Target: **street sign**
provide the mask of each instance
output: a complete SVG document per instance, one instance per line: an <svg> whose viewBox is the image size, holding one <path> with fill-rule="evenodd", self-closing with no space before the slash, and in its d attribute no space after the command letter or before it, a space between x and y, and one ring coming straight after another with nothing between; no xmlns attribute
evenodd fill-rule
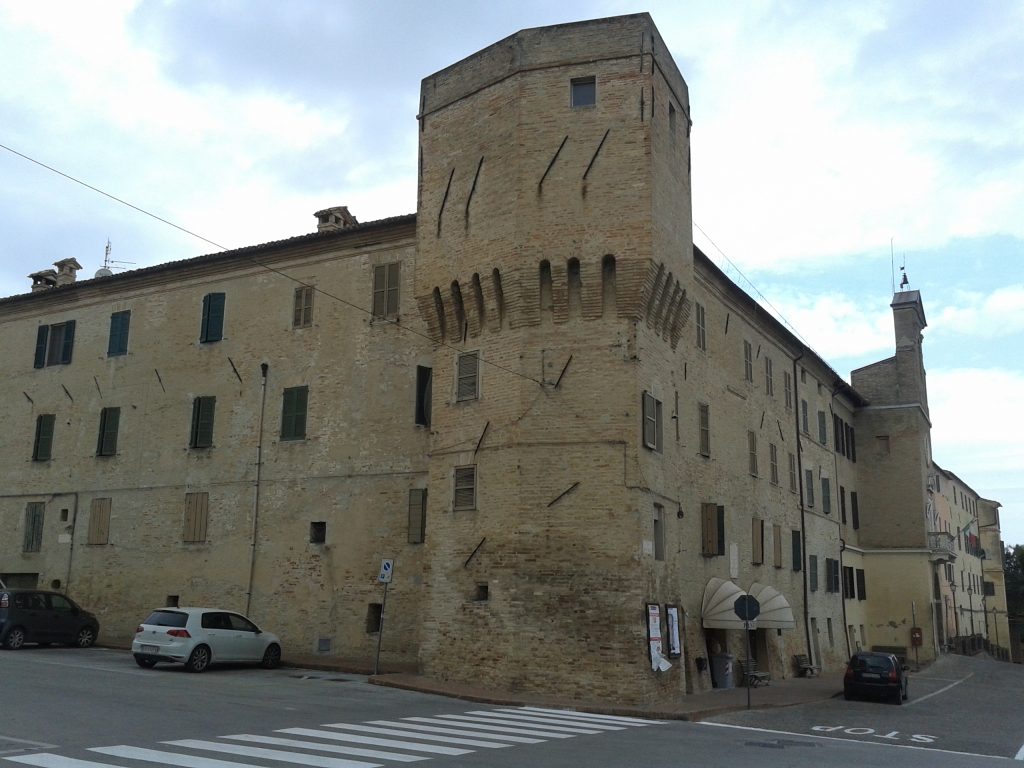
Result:
<svg viewBox="0 0 1024 768"><path fill-rule="evenodd" d="M736 600L734 604L734 610L737 616L744 621L752 621L756 619L760 612L760 605L758 600L750 595L741 595Z"/></svg>
<svg viewBox="0 0 1024 768"><path fill-rule="evenodd" d="M382 559L378 578L378 582L386 584L391 583L392 579L394 562L392 559Z"/></svg>

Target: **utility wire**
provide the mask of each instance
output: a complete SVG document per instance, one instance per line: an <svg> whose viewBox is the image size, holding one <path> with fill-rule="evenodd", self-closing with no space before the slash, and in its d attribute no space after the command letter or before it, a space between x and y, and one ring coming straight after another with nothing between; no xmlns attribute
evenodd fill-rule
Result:
<svg viewBox="0 0 1024 768"><path fill-rule="evenodd" d="M225 251L233 250L118 197L18 151L0 142L0 147L26 160L125 206ZM312 288L314 291L374 318L372 311L292 276L268 264L262 262L250 256L241 257L255 265L281 276L302 286ZM543 382L532 377L478 356L478 360L487 365L543 386ZM433 338L410 327L393 320L385 318L376 318L378 322L385 322L434 343ZM459 353L463 350L441 341L439 345Z"/></svg>

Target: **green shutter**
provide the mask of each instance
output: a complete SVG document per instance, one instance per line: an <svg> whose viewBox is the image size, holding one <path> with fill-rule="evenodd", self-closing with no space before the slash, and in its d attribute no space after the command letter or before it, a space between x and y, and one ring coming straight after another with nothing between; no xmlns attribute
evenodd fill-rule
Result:
<svg viewBox="0 0 1024 768"><path fill-rule="evenodd" d="M33 450L33 460L40 461L50 460L52 453L52 443L55 420L55 414L40 414L37 418L36 432Z"/></svg>
<svg viewBox="0 0 1024 768"><path fill-rule="evenodd" d="M104 456L111 456L116 454L119 422L119 408L104 408L101 412L99 433L98 438L97 455Z"/></svg>
<svg viewBox="0 0 1024 768"><path fill-rule="evenodd" d="M303 386L284 389L283 395L281 433L281 440L295 440L304 439L306 435L306 421L308 397L308 387Z"/></svg>
<svg viewBox="0 0 1024 768"><path fill-rule="evenodd" d="M225 293L212 293L204 295L200 342L213 342L223 339L223 330L225 299Z"/></svg>
<svg viewBox="0 0 1024 768"><path fill-rule="evenodd" d="M216 397L196 397L193 402L193 409L190 442L190 448L204 448L212 446Z"/></svg>
<svg viewBox="0 0 1024 768"><path fill-rule="evenodd" d="M64 334L60 362L63 364L69 364L72 360L73 343L74 343L76 320L69 320L64 325Z"/></svg>
<svg viewBox="0 0 1024 768"><path fill-rule="evenodd" d="M43 368L46 364L46 359L49 329L49 325L40 325L37 330L37 338L34 359L34 368Z"/></svg>
<svg viewBox="0 0 1024 768"><path fill-rule="evenodd" d="M131 311L120 311L112 314L110 320L110 328L108 342L108 356L116 356L125 355L127 351Z"/></svg>

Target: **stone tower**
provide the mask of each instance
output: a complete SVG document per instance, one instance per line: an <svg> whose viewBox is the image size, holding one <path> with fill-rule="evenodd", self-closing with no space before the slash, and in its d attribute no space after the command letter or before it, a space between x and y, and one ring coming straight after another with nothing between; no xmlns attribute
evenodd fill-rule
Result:
<svg viewBox="0 0 1024 768"><path fill-rule="evenodd" d="M416 299L433 341L431 446L421 662L425 675L462 679L470 657L475 681L512 689L557 690L579 695L629 691L642 698L656 695L642 619L644 600L667 602L649 571L642 539L650 538L651 490L660 480L661 402L643 430L644 394L669 387L658 383L688 320L692 257L688 89L649 15L641 14L521 31L423 80L421 94Z"/></svg>

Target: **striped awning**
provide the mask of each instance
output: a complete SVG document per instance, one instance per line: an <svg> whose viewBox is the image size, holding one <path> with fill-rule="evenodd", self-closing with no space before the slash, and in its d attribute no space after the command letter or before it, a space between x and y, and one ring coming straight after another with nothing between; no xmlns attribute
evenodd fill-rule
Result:
<svg viewBox="0 0 1024 768"><path fill-rule="evenodd" d="M795 620L792 609L785 596L774 587L770 585L754 582L748 591L750 595L756 598L760 604L760 614L756 621L757 628L790 629L795 627Z"/></svg>
<svg viewBox="0 0 1024 768"><path fill-rule="evenodd" d="M736 599L746 593L741 588L731 581L715 577L710 579L705 588L702 604L702 624L704 628L719 629L744 629L744 623L735 613L734 606Z"/></svg>

